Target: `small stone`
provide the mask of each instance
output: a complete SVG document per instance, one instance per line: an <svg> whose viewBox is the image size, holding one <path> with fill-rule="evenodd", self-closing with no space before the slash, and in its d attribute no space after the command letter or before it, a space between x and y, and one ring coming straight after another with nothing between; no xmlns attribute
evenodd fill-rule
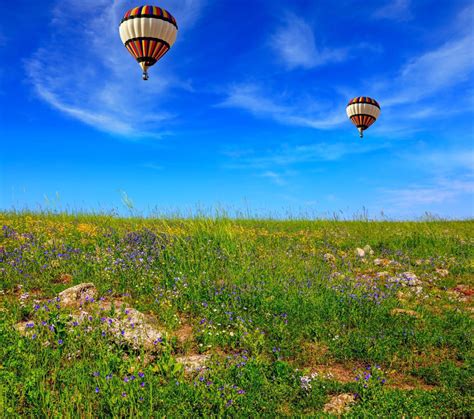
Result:
<svg viewBox="0 0 474 419"><path fill-rule="evenodd" d="M58 294L62 305L67 306L75 305L81 302L86 300L86 298L95 298L97 291L93 283L82 283L67 289Z"/></svg>
<svg viewBox="0 0 474 419"><path fill-rule="evenodd" d="M445 277L449 275L449 271L447 269L437 268L436 271L437 274L442 277Z"/></svg>
<svg viewBox="0 0 474 419"><path fill-rule="evenodd" d="M371 247L370 245L366 245L366 247L365 245L363 249L365 253L365 254L369 255L373 255L374 253L374 252Z"/></svg>
<svg viewBox="0 0 474 419"><path fill-rule="evenodd" d="M340 394L332 397L329 402L324 405L323 410L326 413L337 415L340 415L348 412L351 404L355 402L355 395L348 393L343 393L345 394Z"/></svg>
<svg viewBox="0 0 474 419"><path fill-rule="evenodd" d="M329 253L325 253L323 257L325 262L327 262L334 263L336 259L335 256Z"/></svg>
<svg viewBox="0 0 474 419"><path fill-rule="evenodd" d="M404 283L407 285L412 287L421 285L421 283L422 283L414 273L408 271L403 273L398 276L400 282Z"/></svg>
<svg viewBox="0 0 474 419"><path fill-rule="evenodd" d="M391 311L391 315L404 314L415 317L419 318L419 314L416 312L412 310L406 309L396 308Z"/></svg>
<svg viewBox="0 0 474 419"><path fill-rule="evenodd" d="M183 364L185 373L190 373L201 370L207 368L206 365L210 358L210 355L202 354L200 355L194 355L179 357L175 360L179 363Z"/></svg>
<svg viewBox="0 0 474 419"><path fill-rule="evenodd" d="M358 256L360 258L364 258L365 256L365 252L364 250L360 248L356 248L356 256Z"/></svg>

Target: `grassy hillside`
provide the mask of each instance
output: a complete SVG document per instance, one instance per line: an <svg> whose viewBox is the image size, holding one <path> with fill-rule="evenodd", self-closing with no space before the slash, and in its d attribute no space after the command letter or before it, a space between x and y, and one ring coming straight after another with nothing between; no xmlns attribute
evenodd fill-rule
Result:
<svg viewBox="0 0 474 419"><path fill-rule="evenodd" d="M235 416L321 414L330 400L341 393L356 397L347 409L348 415L469 417L472 413L472 295L474 291L474 221L387 222L287 221L211 219L119 219L114 217L0 213L0 330L0 409L6 416L129 415L157 416L228 415ZM126 307L132 307L152 317L164 337L154 348L135 347L110 336L112 332L104 328L108 318L127 315ZM70 315L75 310L54 299L62 290L85 281L95 284L99 296L81 307L89 317L78 325ZM206 368L186 372L177 358L206 354Z"/></svg>

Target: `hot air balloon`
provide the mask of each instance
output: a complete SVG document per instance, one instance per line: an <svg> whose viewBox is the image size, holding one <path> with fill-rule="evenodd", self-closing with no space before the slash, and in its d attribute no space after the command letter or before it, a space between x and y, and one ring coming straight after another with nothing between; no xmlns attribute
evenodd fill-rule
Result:
<svg viewBox="0 0 474 419"><path fill-rule="evenodd" d="M121 40L130 53L137 61L142 68L143 72L143 79L148 81L148 68L152 66L167 53L176 40L178 28L175 18L166 10L155 6L151 6L147 5L133 8L126 12L120 24L119 29Z"/></svg>
<svg viewBox="0 0 474 419"><path fill-rule="evenodd" d="M358 129L360 134L360 137L363 138L363 131L369 127L375 122L378 117L380 113L380 107L379 103L375 100L369 97L357 97L350 100L346 108L346 112L348 117Z"/></svg>

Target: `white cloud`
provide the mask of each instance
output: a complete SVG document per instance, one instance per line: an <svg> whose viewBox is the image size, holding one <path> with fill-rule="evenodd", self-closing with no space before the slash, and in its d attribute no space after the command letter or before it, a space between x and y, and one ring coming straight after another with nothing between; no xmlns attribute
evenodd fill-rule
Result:
<svg viewBox="0 0 474 419"><path fill-rule="evenodd" d="M288 14L285 19L282 25L272 36L270 41L273 49L288 69L302 68L309 69L332 62L338 62L344 60L347 56L347 49L339 48L334 49L318 48L313 31L310 25L302 19L292 14Z"/></svg>
<svg viewBox="0 0 474 419"><path fill-rule="evenodd" d="M431 97L444 90L460 84L469 80L473 72L474 68L473 50L474 44L472 34L446 43L438 48L427 52L411 60L405 65L401 69L396 79L390 83L397 87L396 91L384 99L384 106L390 106L419 101L426 98Z"/></svg>
<svg viewBox="0 0 474 419"><path fill-rule="evenodd" d="M164 104L171 89L190 90L189 82L180 80L171 69L171 61L167 57L151 70L150 80L146 83L141 80L140 68L122 45L118 33L118 25L124 12L135 4L130 1L82 1L64 0L57 3L52 14L50 38L41 41L42 46L25 63L27 75L37 95L54 108L71 117L102 131L132 137L147 136L160 137L167 134L169 123L163 124L176 116L172 112L167 111ZM203 4L203 0L177 0L163 2L163 6L173 11L178 21L189 26L198 18Z"/></svg>
<svg viewBox="0 0 474 419"><path fill-rule="evenodd" d="M296 145L284 145L278 149L261 152L246 153L244 156L232 157L230 162L225 167L236 169L254 169L267 170L268 177L275 177L270 173L277 173L276 168L286 168L296 165L308 163L336 161L352 155L364 154L388 147L387 143L361 143L355 146L346 142L334 142L330 143L320 143Z"/></svg>
<svg viewBox="0 0 474 419"><path fill-rule="evenodd" d="M381 19L388 19L398 21L404 21L412 19L412 14L410 8L411 4L411 0L388 0L385 5L378 9L374 12L373 17Z"/></svg>
<svg viewBox="0 0 474 419"><path fill-rule="evenodd" d="M416 184L400 189L383 189L379 192L386 196L385 201L390 207L400 209L417 209L421 207L424 210L428 210L429 205L438 204L442 204L459 199L463 199L470 202L471 208L470 207L471 214L474 210L473 204L474 182L468 178L462 179L442 179L430 184Z"/></svg>
<svg viewBox="0 0 474 419"><path fill-rule="evenodd" d="M283 186L287 184L287 181L283 175L274 171L268 170L261 174L261 176L265 178L269 178L272 182L279 186Z"/></svg>
<svg viewBox="0 0 474 419"><path fill-rule="evenodd" d="M347 121L343 108L330 109L332 103L327 103L327 107L321 108L315 103L295 106L280 104L269 98L264 94L259 86L254 84L241 84L232 86L228 91L227 98L216 106L221 107L226 107L239 108L247 111L257 116L270 118L282 124L312 128L319 129L330 129ZM316 112L317 116L311 115Z"/></svg>

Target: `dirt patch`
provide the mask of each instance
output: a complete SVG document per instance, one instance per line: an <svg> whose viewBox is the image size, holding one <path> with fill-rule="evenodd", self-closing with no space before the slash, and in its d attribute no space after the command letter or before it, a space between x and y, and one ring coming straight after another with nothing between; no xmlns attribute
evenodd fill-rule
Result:
<svg viewBox="0 0 474 419"><path fill-rule="evenodd" d="M358 371L365 369L365 364L353 362L343 363L336 363L332 362L327 364L314 364L305 367L310 371L311 374L316 373L318 377L330 380L334 380L343 383L354 382ZM421 389L426 390L433 390L435 387L424 383L421 379L395 371L386 371L387 381L387 387L405 390Z"/></svg>
<svg viewBox="0 0 474 419"><path fill-rule="evenodd" d="M181 325L174 333L180 343L182 344L186 342L190 342L193 341L193 329L191 325L186 321L182 321Z"/></svg>

